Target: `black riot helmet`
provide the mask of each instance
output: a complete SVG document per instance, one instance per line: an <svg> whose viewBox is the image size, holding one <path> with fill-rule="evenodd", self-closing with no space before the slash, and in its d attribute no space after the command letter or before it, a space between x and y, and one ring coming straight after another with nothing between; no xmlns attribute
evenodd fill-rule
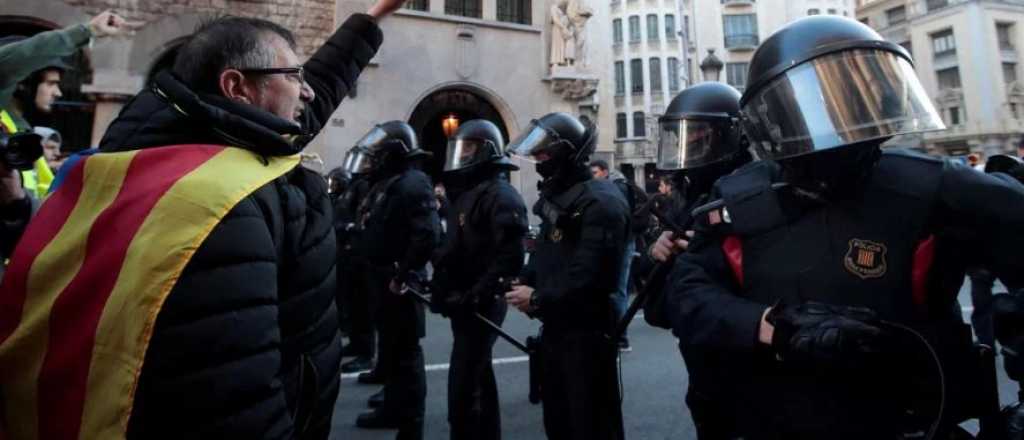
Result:
<svg viewBox="0 0 1024 440"><path fill-rule="evenodd" d="M428 157L432 154L419 148L416 133L410 125L402 121L397 120L378 124L363 137L356 144L347 154L343 165L344 169L355 175L372 173L385 170L394 170L413 159L423 157Z"/></svg>
<svg viewBox="0 0 1024 440"><path fill-rule="evenodd" d="M465 172L476 169L485 164L495 164L502 165L508 169L514 170L519 169L509 161L505 154L505 145L501 131L494 123L483 119L474 119L461 124L452 139L448 142L446 160L444 166L444 173Z"/></svg>
<svg viewBox="0 0 1024 440"><path fill-rule="evenodd" d="M744 148L740 141L739 116L740 93L730 85L718 82L705 82L684 89L671 101L665 113L659 120L658 155L657 168L663 170L690 170L730 160Z"/></svg>
<svg viewBox="0 0 1024 440"><path fill-rule="evenodd" d="M910 55L901 46L884 40L878 33L858 21L842 17L821 15L800 19L778 30L762 43L753 55L748 74L748 86L740 102L748 136L759 152L769 159L783 159L850 145L868 145L874 147L895 135L945 129L944 125L914 72Z"/></svg>
<svg viewBox="0 0 1024 440"><path fill-rule="evenodd" d="M546 179L553 177L564 169L575 167L584 167L595 147L597 135L596 127L586 125L577 118L567 113L555 112L534 120L509 144L508 149L511 153L529 160L536 161L539 156L547 156L546 160L540 161L536 170Z"/></svg>
<svg viewBox="0 0 1024 440"><path fill-rule="evenodd" d="M330 171L327 176L329 194L336 197L346 191L352 180L352 173L347 170L343 167L337 167Z"/></svg>

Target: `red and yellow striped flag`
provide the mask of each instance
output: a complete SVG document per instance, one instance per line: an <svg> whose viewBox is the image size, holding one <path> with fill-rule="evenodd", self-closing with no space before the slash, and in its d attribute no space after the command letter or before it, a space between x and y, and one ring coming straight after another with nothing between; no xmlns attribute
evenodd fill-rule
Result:
<svg viewBox="0 0 1024 440"><path fill-rule="evenodd" d="M235 205L258 188L296 167L299 155L264 159L244 149L209 145L180 145L117 153L98 153L79 161L69 171L60 187L49 197L30 224L13 255L0 291L0 439L124 439L136 385L157 314L187 263L210 232Z"/></svg>

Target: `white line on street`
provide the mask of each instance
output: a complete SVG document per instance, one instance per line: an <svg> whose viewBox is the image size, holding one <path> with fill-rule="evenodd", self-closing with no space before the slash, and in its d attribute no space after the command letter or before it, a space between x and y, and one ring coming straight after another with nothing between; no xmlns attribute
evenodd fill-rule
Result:
<svg viewBox="0 0 1024 440"><path fill-rule="evenodd" d="M519 356L517 357L498 358L492 360L492 365L513 364L518 363L529 362L529 356ZM443 364L433 364L425 366L425 371L429 372L434 371L446 371L451 367L447 362ZM345 373L340 376L342 380L351 379L356 379L361 372L356 372L354 373Z"/></svg>

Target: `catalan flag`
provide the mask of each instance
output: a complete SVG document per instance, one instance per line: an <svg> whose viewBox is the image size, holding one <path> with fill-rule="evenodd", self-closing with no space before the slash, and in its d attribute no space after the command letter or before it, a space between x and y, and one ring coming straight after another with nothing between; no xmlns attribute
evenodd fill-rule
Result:
<svg viewBox="0 0 1024 440"><path fill-rule="evenodd" d="M21 239L0 287L0 439L124 439L134 393L158 311L194 253L212 230L236 204L257 189L298 165L300 156L265 158L243 149L211 145L180 145L114 153L97 153L77 161L61 177L59 187L47 199Z"/></svg>

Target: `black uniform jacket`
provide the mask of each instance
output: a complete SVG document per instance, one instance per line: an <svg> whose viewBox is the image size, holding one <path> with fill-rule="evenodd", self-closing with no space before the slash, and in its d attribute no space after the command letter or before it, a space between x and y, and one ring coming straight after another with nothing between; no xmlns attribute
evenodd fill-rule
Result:
<svg viewBox="0 0 1024 440"><path fill-rule="evenodd" d="M907 325L926 335L947 363L946 377L950 388L963 387L968 372L957 365L966 355L971 339L964 329L956 299L967 265L988 266L1009 283L1017 284L1024 275L1024 185L1003 174L987 175L960 164L907 152L885 151L865 182L861 193L831 202L810 200L791 188L771 189L771 183L780 181L780 168L773 162L755 162L716 182L713 196L725 199L726 209L710 210L698 223L699 231L690 251L677 258L668 296L674 330L686 355L692 382L708 388L703 391L729 401L739 425L749 433L765 434L783 426L803 425L810 432L852 433L865 426L882 425L905 407L904 397L920 398L934 404L935 396L920 391L938 389L929 357L920 355L920 342L899 340L906 335L894 331L892 338L901 354L888 356L882 366L855 371L804 371L779 362L768 348L758 342L759 323L766 308L781 300L790 303L810 301L873 308L883 319Z"/></svg>
<svg viewBox="0 0 1024 440"><path fill-rule="evenodd" d="M335 303L335 243L330 202L323 177L300 167L256 190L232 209L199 247L160 310L142 369L129 426L129 438L161 439L202 438L247 438L256 439L327 438L339 384L340 341ZM290 155L300 152L303 142L326 122L382 42L382 34L370 16L354 14L304 65L307 79L317 96L305 113L304 129L260 110L213 95L198 95L168 73L159 74L154 87L134 96L111 125L99 148L105 151L122 151L178 144L205 143L246 148L263 155ZM292 142L282 135L300 135Z"/></svg>

